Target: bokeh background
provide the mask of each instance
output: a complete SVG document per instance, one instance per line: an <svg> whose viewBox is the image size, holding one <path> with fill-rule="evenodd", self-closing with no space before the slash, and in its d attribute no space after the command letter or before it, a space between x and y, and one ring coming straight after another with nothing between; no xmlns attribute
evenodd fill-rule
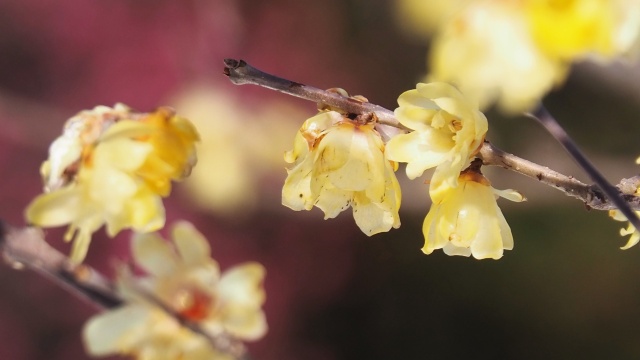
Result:
<svg viewBox="0 0 640 360"><path fill-rule="evenodd" d="M404 21L391 0L126 0L104 1L82 0L0 0L0 217L13 225L24 225L23 209L41 189L38 168L66 119L83 109L123 102L143 112L168 103L197 123L202 134L200 162L190 180L178 185L166 203L168 223L180 218L191 221L211 240L214 256L224 268L246 261L258 261L266 266L267 314L270 330L265 338L248 346L255 360L294 359L513 359L588 358L634 359L640 357L640 249L618 250L627 241L617 234L621 225L554 190L500 169L486 170L495 187L520 189L530 200L524 204L500 203L515 236L515 248L498 261L448 257L440 252L423 256L421 226L429 205L426 186L421 180L403 183L402 228L369 239L357 229L348 211L332 221L323 221L321 211L293 212L280 206L280 187L286 175L282 154L290 148L299 124L314 113L316 105L263 89L230 84L222 74L222 58L241 58L266 71L321 88L340 87L392 109L399 93L413 87L426 72L427 41L402 30ZM577 63L565 85L545 98L545 103L612 182L637 174L634 158L640 154L640 71L636 65ZM34 274L15 270L0 266L0 359L87 359L81 341L83 322L97 310ZM583 174L536 123L523 117L505 117L491 109L489 139L498 147L584 180ZM128 259L128 233L109 240L99 232L86 262L112 276L114 261ZM64 252L69 246L60 241L62 229L47 230L47 239Z"/></svg>

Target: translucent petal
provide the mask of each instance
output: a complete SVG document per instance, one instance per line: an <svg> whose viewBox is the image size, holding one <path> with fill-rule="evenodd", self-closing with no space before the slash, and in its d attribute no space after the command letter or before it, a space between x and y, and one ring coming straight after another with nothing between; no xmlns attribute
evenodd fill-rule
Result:
<svg viewBox="0 0 640 360"><path fill-rule="evenodd" d="M343 124L333 127L327 131L325 136L322 139L317 149L313 152L315 155L313 176L315 177L322 174L326 174L332 171L338 170L344 166L350 158L351 154L351 147L354 134L354 126L351 124Z"/></svg>
<svg viewBox="0 0 640 360"><path fill-rule="evenodd" d="M254 262L237 265L224 272L218 285L218 291L220 296L227 302L252 307L257 309L265 302L265 293L262 287L262 282L265 275L265 270L263 266Z"/></svg>
<svg viewBox="0 0 640 360"><path fill-rule="evenodd" d="M325 219L335 218L339 213L347 209L351 203L353 195L353 192L335 188L331 184L327 184L327 186L321 188L316 201L315 205L323 211L325 215Z"/></svg>
<svg viewBox="0 0 640 360"><path fill-rule="evenodd" d="M348 159L344 165L327 173L327 180L331 182L336 188L353 191L361 191L367 189L374 180L375 174L375 170L381 166L382 154L379 149L371 149L366 134L358 131L352 134L352 139ZM377 152L379 156L376 158L373 152ZM325 137L324 141L328 140Z"/></svg>
<svg viewBox="0 0 640 360"><path fill-rule="evenodd" d="M471 256L472 252L468 247L459 247L450 242L447 242L442 248L444 253L449 256L463 256L467 257Z"/></svg>
<svg viewBox="0 0 640 360"><path fill-rule="evenodd" d="M498 224L498 220L495 213L493 214L486 214L486 215L481 223L476 235L471 244L471 251L473 256L477 259L482 259L489 258L498 259L502 257L503 253L503 244L499 225Z"/></svg>
<svg viewBox="0 0 640 360"><path fill-rule="evenodd" d="M525 196L521 193L516 190L510 189L501 190L493 189L493 192L497 195L511 201L518 202L526 201L527 200Z"/></svg>
<svg viewBox="0 0 640 360"><path fill-rule="evenodd" d="M108 142L120 138L128 138L128 139L147 136L153 134L156 130L153 126L139 121L127 120L121 120L108 128L101 136L98 141L101 142Z"/></svg>
<svg viewBox="0 0 640 360"><path fill-rule="evenodd" d="M422 94L416 89L412 89L404 92L398 97L398 103L400 107L412 106L422 108L424 109L439 110L439 108L436 103L431 100L431 98L427 97ZM422 84L418 84L419 87Z"/></svg>
<svg viewBox="0 0 640 360"><path fill-rule="evenodd" d="M267 324L265 316L263 312L254 308L239 305L234 303L235 304L230 304L224 308L221 318L224 323L225 330L241 339L250 340L256 340L264 336L267 331Z"/></svg>
<svg viewBox="0 0 640 360"><path fill-rule="evenodd" d="M53 192L40 195L33 200L28 206L25 213L28 222L37 226L48 227L60 226L71 222L78 218L83 211L83 205L81 199L81 195L75 186L70 186Z"/></svg>
<svg viewBox="0 0 640 360"><path fill-rule="evenodd" d="M407 163L406 171L409 178L414 179L422 175L425 170L439 165L447 159L449 155L448 152L443 152L435 151L431 147L433 137L429 136L434 133L433 131L421 132L415 132L399 135L389 141L385 150L388 159L395 161Z"/></svg>
<svg viewBox="0 0 640 360"><path fill-rule="evenodd" d="M173 225L172 232L172 238L174 243L183 262L187 266L193 266L205 263L210 261L211 250L208 240L190 223L185 221L181 221Z"/></svg>
<svg viewBox="0 0 640 360"><path fill-rule="evenodd" d="M126 138L115 138L110 141L100 144L95 150L94 155L96 166L110 166L125 171L133 171L139 168L144 162L153 149L151 145L147 143L136 141Z"/></svg>
<svg viewBox="0 0 640 360"><path fill-rule="evenodd" d="M440 249L444 247L448 241L438 230L440 227L439 223L440 221L440 206L435 204L431 206L431 207L423 223L423 234L425 239L425 243L422 250L425 254L430 254L436 249Z"/></svg>
<svg viewBox="0 0 640 360"><path fill-rule="evenodd" d="M282 190L282 204L293 210L299 211L302 210L310 210L313 206L315 199L311 191L311 178L313 170L313 160L309 155L304 161L289 171Z"/></svg>
<svg viewBox="0 0 640 360"><path fill-rule="evenodd" d="M136 233L132 240L132 252L137 264L150 274L159 277L168 276L177 271L178 267L177 257L173 250L166 241L154 233L146 233L144 234Z"/></svg>
<svg viewBox="0 0 640 360"><path fill-rule="evenodd" d="M130 305L124 307L106 312L93 317L87 322L83 330L83 340L89 354L93 356L103 356L107 355L127 352L132 349L133 345L140 337L146 335L146 327L152 316L150 309L142 306L134 306Z"/></svg>
<svg viewBox="0 0 640 360"><path fill-rule="evenodd" d="M441 82L433 82L431 83L419 83L415 86L417 91L422 97L430 99L451 98L455 99L464 100L465 99L462 93L457 89L453 86L447 83Z"/></svg>
<svg viewBox="0 0 640 360"><path fill-rule="evenodd" d="M438 113L439 109L424 109L426 108L410 105L406 105L395 109L394 112L395 117L405 126L416 131L425 131L431 126L434 115Z"/></svg>
<svg viewBox="0 0 640 360"><path fill-rule="evenodd" d="M384 209L378 204L372 203L363 193L356 193L352 206L353 210L353 215L356 223L363 233L369 236L388 231L397 223L393 213ZM397 222L399 227L399 219Z"/></svg>

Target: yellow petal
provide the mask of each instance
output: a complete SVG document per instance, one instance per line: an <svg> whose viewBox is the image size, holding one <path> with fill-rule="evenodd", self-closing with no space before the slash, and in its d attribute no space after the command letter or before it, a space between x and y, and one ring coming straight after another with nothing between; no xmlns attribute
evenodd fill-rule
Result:
<svg viewBox="0 0 640 360"><path fill-rule="evenodd" d="M173 250L166 241L154 233L136 233L132 240L132 250L133 256L138 264L146 271L152 275L159 277L168 276L177 271L178 265L176 255Z"/></svg>
<svg viewBox="0 0 640 360"><path fill-rule="evenodd" d="M80 194L74 186L70 186L53 192L39 195L29 204L25 212L28 223L44 227L52 227L64 225L70 223L81 215L83 210Z"/></svg>
<svg viewBox="0 0 640 360"><path fill-rule="evenodd" d="M309 210L314 206L315 199L311 191L311 178L313 170L313 158L309 156L302 162L289 171L282 190L282 204L293 210L299 211L302 210Z"/></svg>
<svg viewBox="0 0 640 360"><path fill-rule="evenodd" d="M190 222L182 221L175 224L172 229L172 238L181 257L185 265L190 266L194 266L210 261L211 249L208 241Z"/></svg>
<svg viewBox="0 0 640 360"><path fill-rule="evenodd" d="M129 305L100 314L93 317L85 324L83 331L83 340L89 354L93 356L102 356L126 353L132 350L138 340L146 334L146 327L150 320L152 315L150 309L142 306Z"/></svg>
<svg viewBox="0 0 640 360"><path fill-rule="evenodd" d="M325 185L320 188L315 205L323 211L325 215L325 219L335 218L339 213L347 209L351 203L353 195L353 192L335 188L332 185L325 181Z"/></svg>

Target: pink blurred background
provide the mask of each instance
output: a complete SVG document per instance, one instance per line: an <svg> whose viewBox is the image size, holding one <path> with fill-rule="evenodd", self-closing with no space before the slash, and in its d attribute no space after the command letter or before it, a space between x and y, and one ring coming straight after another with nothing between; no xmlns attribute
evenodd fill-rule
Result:
<svg viewBox="0 0 640 360"><path fill-rule="evenodd" d="M636 358L640 356L640 282L639 250L619 251L625 241L616 234L621 224L608 220L605 213L586 212L580 204L538 184L496 171L496 185L518 188L530 198L529 204L503 206L516 238L516 249L497 262L421 254L421 222L428 208L426 186L416 180L405 193L401 229L369 239L359 232L348 212L331 221L323 221L320 212L295 213L279 205L279 190L286 174L283 161L252 162L253 151L235 175L253 180L239 190L252 199L213 209L193 203L208 191L205 185L188 189L178 184L166 204L168 220L185 219L193 222L211 240L214 256L224 268L246 261L258 261L266 266L268 336L248 346L255 360L288 359L555 358ZM214 123L242 113L232 126L238 139L214 151L220 158L234 157L248 145L279 156L290 148L297 126L314 113L316 105L259 88L233 86L222 74L222 58L241 58L269 72L322 88L341 87L391 109L399 93L412 87L424 73L427 44L401 35L391 1L227 0L62 0L0 0L0 217L13 225L23 225L22 210L41 189L38 169L50 142L58 135L65 120L80 110L122 102L144 112L165 104L179 104L196 87L222 94L210 116ZM0 267L0 359L86 359L80 338L83 322L97 310L34 274ZM564 89L550 95L546 102L614 180L637 172L630 164L640 152L637 143L639 103L635 95L612 93L608 73L594 77L589 66L572 76ZM522 119L506 119L491 111L492 140L500 146L571 174L581 174L538 126ZM128 233L109 240L98 233L86 261L111 276L114 260L128 258ZM213 188L224 181L228 170L202 159L202 167ZM47 238L65 253L69 247L60 241L62 229L47 230ZM265 141L275 128L291 135L286 141ZM271 116L268 124L260 114L266 109L283 117ZM249 144L234 149L233 143Z"/></svg>

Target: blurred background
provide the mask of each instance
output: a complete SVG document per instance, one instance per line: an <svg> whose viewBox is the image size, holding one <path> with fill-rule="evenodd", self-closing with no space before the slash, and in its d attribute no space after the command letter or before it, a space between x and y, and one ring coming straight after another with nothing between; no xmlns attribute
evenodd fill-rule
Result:
<svg viewBox="0 0 640 360"><path fill-rule="evenodd" d="M294 212L280 206L280 190L286 174L282 154L291 148L294 134L304 120L315 113L315 104L256 87L233 85L222 75L222 58L241 58L263 70L321 88L340 87L393 110L398 94L415 86L425 73L429 40L408 32L393 0L127 0L105 1L79 0L0 0L0 219L23 226L23 209L42 188L38 171L51 141L59 135L65 120L81 110L121 102L143 112L169 104L196 123L201 133L200 161L189 181L176 185L166 204L169 225L175 219L191 220L211 241L214 255L224 268L249 260L266 265L268 336L248 346L254 359L441 359L640 358L640 248L618 250L627 241L617 234L622 225L549 187L498 168L485 171L496 188L517 188L530 199L525 204L500 203L514 235L515 248L498 261L449 257L440 252L423 256L421 225L430 203L423 180L408 182L402 169L397 173L403 184L402 228L370 238L358 231L349 210L333 221L324 221L321 211ZM640 153L640 71L637 65L577 63L565 84L545 98L546 104L612 183L638 173L634 160ZM20 272L0 266L0 358L21 360L50 359L87 359L80 338L84 321L97 310L31 272ZM538 124L523 117L507 117L489 109L489 139L500 148L586 181L581 172ZM114 261L128 259L128 232L110 240L97 232L86 262L112 276ZM60 240L64 229L47 230L47 240L66 253L70 248Z"/></svg>

